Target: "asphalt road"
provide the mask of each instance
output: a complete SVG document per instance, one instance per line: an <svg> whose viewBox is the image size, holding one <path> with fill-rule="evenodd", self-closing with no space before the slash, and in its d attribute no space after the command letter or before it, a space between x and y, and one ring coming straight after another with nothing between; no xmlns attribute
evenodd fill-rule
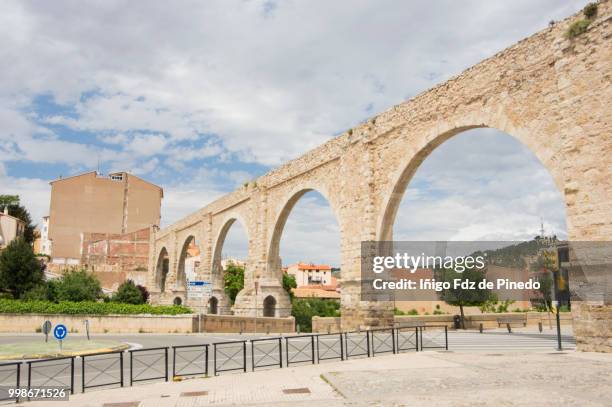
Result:
<svg viewBox="0 0 612 407"><path fill-rule="evenodd" d="M367 357L368 342L375 355L392 352L394 346L402 351L414 351L416 337L411 329L406 329L399 337L393 338L388 332L382 331L367 339L364 333L353 333L342 345L338 334L320 336L317 342L307 335L281 340L281 347L276 335L240 334L98 334L91 337L127 342L133 352L126 352L74 358L74 366L71 358L48 361L33 361L29 370L25 362L20 366L21 386L27 386L29 374L31 386L70 386L71 369L74 369L74 392L81 392L84 384L87 391L106 386L117 387L122 379L124 386L135 385L156 380L172 379L173 375L203 376L206 370L206 347L197 345L208 344L208 374L213 375L216 368L218 373L252 371L254 363L257 370L278 368L282 359L282 365L287 367L287 359L291 365L312 363L313 355L321 364L328 360L340 360L340 351L346 357ZM528 352L555 351L557 342L554 330L545 330L542 334L533 329L508 333L502 330L486 331L482 334L474 331L448 331L448 351L463 352ZM430 350L445 351L444 331L430 330L422 340L425 346L433 346ZM0 386L15 385L15 366L0 366ZM24 335L0 335L0 344L39 338L43 340L40 334ZM563 340L565 349L575 349L575 342L570 331L564 330ZM268 339L259 342L252 339ZM83 378L83 363L85 367L85 375ZM164 347L168 347L167 356ZM120 373L123 369L123 380Z"/></svg>

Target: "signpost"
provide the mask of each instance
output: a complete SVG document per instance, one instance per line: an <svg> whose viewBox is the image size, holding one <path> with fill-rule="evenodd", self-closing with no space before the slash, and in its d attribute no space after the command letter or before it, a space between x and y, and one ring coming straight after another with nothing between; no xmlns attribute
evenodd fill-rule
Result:
<svg viewBox="0 0 612 407"><path fill-rule="evenodd" d="M68 331L65 325L61 324L57 324L53 331L54 336L59 342L60 353L62 350L62 344L63 340L67 335Z"/></svg>
<svg viewBox="0 0 612 407"><path fill-rule="evenodd" d="M188 281L187 288L187 297L190 299L201 299L212 294L212 286L211 282L207 281L199 281Z"/></svg>
<svg viewBox="0 0 612 407"><path fill-rule="evenodd" d="M43 323L42 328L42 332L44 333L45 337L45 341L47 344L48 340L48 336L51 331L52 325L50 321L48 320L47 320Z"/></svg>

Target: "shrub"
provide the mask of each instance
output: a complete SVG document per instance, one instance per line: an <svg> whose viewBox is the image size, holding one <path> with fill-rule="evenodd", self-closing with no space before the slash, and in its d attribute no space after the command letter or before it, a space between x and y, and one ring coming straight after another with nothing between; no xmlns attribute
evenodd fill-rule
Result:
<svg viewBox="0 0 612 407"><path fill-rule="evenodd" d="M590 25L591 21L587 19L582 19L584 20L579 20L571 24L566 33L566 37L569 39L572 39L582 34L587 31L588 26Z"/></svg>
<svg viewBox="0 0 612 407"><path fill-rule="evenodd" d="M414 308L410 310L407 313L407 315L419 315L419 312L415 309Z"/></svg>
<svg viewBox="0 0 612 407"><path fill-rule="evenodd" d="M141 293L143 299L143 303L147 303L150 297L150 294L146 288L147 287L145 287L141 285L137 285L136 287Z"/></svg>
<svg viewBox="0 0 612 407"><path fill-rule="evenodd" d="M11 292L14 298L19 298L26 292L42 284L44 276L44 268L36 258L30 246L25 240L20 238L12 241L0 254L0 288Z"/></svg>
<svg viewBox="0 0 612 407"><path fill-rule="evenodd" d="M57 284L57 301L95 301L103 296L100 283L93 275L82 269L80 270L75 269L64 274Z"/></svg>
<svg viewBox="0 0 612 407"><path fill-rule="evenodd" d="M340 316L340 306L339 302L332 300L318 298L295 299L292 304L292 315L294 316L296 324L300 326L301 330L305 332L312 332L312 316L329 317L336 317Z"/></svg>
<svg viewBox="0 0 612 407"><path fill-rule="evenodd" d="M155 306L148 304L142 304L138 305L109 302L110 303L85 301L83 302L76 302L64 301L57 303L46 301L24 301L8 299L0 299L0 313L9 313L26 314L30 313L51 314L88 314L97 315L120 314L140 314L169 315L188 314L192 312L188 307L182 306Z"/></svg>
<svg viewBox="0 0 612 407"><path fill-rule="evenodd" d="M590 20L594 19L596 17L598 10L598 5L595 3L588 3L583 9L583 13L586 18Z"/></svg>
<svg viewBox="0 0 612 407"><path fill-rule="evenodd" d="M144 302L142 294L140 290L136 286L133 281L128 279L128 280L121 284L118 289L114 296L112 297L112 301L121 303L132 304L143 304Z"/></svg>

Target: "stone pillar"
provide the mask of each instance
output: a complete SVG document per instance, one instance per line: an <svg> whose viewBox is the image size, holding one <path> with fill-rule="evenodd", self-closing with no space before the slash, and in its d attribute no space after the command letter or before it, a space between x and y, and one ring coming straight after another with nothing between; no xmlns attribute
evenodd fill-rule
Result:
<svg viewBox="0 0 612 407"><path fill-rule="evenodd" d="M279 259L272 262L268 262L268 242L274 227L275 219L270 219L271 215L268 209L268 193L265 187L259 187L251 194L250 213L253 224L251 231L254 236L249 236L249 258L245 269L244 288L238 295L234 307L235 315L254 316L263 316L263 308L264 302L268 296L273 297L275 302L275 317L286 317L291 315L291 304L288 295L282 286L282 272Z"/></svg>
<svg viewBox="0 0 612 407"><path fill-rule="evenodd" d="M342 159L341 172L342 201L351 203L342 207L341 232L341 248L342 252L341 269L341 324L342 330L367 329L375 327L388 327L393 325L393 303L388 301L362 301L361 296L361 241L376 240L376 218L374 200L375 165L371 151L371 145L367 142L360 142L352 145L352 147ZM359 173L359 177L354 176Z"/></svg>

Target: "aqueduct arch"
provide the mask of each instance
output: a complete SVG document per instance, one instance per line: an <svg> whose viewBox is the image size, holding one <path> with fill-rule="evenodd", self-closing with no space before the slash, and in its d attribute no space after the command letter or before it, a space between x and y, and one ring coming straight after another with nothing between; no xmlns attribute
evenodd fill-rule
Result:
<svg viewBox="0 0 612 407"><path fill-rule="evenodd" d="M547 28L468 69L461 74L388 110L204 207L193 214L152 235L150 267L150 286L154 288L159 249L167 247L169 260L168 284L175 283L182 234L195 234L202 247L201 278L211 278L215 240L229 213L240 213L250 236L248 267L253 278L245 278L245 287L238 297L234 309L237 314L254 315L254 303L261 304L271 294L275 299L278 312L287 305L276 270L278 254L274 252L275 231L291 193L317 185L326 192L341 229L342 327L346 329L390 324L393 310L386 304L360 301L360 247L362 241L388 238L392 232L392 221L407 183L418 166L434 147L459 132L476 127L493 127L515 137L528 146L552 175L565 200L568 232L570 240L607 240L612 234L612 181L609 176L612 160L612 89L608 80L612 76L611 1L599 2L598 16L583 34L571 40L564 37L569 25L583 16L576 15ZM608 337L612 304L576 304L572 308L578 348L612 351ZM169 297L158 291L151 294L155 301L168 302Z"/></svg>

